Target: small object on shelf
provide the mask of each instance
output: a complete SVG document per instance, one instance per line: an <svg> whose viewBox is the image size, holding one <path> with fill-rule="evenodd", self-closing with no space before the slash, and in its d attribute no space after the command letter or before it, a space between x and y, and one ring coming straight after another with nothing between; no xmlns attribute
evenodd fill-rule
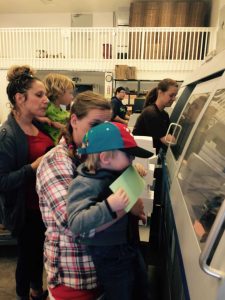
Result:
<svg viewBox="0 0 225 300"><path fill-rule="evenodd" d="M115 78L121 80L126 80L127 78L127 70L128 66L126 65L115 65Z"/></svg>
<svg viewBox="0 0 225 300"><path fill-rule="evenodd" d="M136 79L136 67L128 66L127 69L127 79Z"/></svg>

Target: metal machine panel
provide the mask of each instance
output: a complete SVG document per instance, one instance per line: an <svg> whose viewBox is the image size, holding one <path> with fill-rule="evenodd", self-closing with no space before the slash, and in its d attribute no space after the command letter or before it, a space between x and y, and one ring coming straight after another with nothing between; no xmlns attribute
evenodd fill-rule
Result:
<svg viewBox="0 0 225 300"><path fill-rule="evenodd" d="M185 146L192 136L191 132L193 132L197 125L204 111L204 108L208 102L211 98L214 92L214 89L220 78L216 78L209 81L201 83L196 86L191 94L187 100L185 105L178 119L177 124L181 126L181 132L177 141L176 140L176 145L169 147L167 154L167 162L169 175L171 180L175 175L181 160Z"/></svg>
<svg viewBox="0 0 225 300"><path fill-rule="evenodd" d="M200 267L199 260L201 253L205 252L208 241L218 217L222 218L220 234L213 247L207 262L213 270L219 270L220 278L225 277L225 263L224 254L225 244L224 221L224 214L220 216L220 208L224 201L225 197L225 92L225 75L211 83L210 81L197 85L181 115L181 119L197 99L196 95L202 95L207 98L202 106L197 118L191 126L188 135L183 146L178 145L178 155L176 155L175 166L172 166L174 175L171 181L170 196L182 256L188 288L191 300L197 300L201 299L208 300L216 299L220 286L221 280L204 272ZM174 153L170 150L167 160L171 158ZM221 296L221 289L220 291L220 299L225 299L225 295ZM190 113L193 118L195 113Z"/></svg>

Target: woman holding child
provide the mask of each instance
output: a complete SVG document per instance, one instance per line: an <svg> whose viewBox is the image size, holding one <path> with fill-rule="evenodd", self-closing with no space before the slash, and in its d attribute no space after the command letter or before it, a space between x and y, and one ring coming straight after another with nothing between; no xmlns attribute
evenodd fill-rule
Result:
<svg viewBox="0 0 225 300"><path fill-rule="evenodd" d="M77 96L71 109L71 114L67 129L63 134L62 138L57 146L48 153L45 157L37 172L37 189L42 217L47 228L44 249L45 268L47 273L47 283L52 295L55 300L64 299L62 300L71 299L94 300L98 298L97 280L94 266L92 260L88 255L84 246L75 243L72 232L69 230L66 209L66 199L68 187L75 175L77 166L82 162L76 153L76 149L81 145L83 137L88 129L95 124L110 120L111 114L111 108L109 102L98 94L89 91L80 94Z"/></svg>
<svg viewBox="0 0 225 300"><path fill-rule="evenodd" d="M67 128L62 137L58 145L45 156L37 172L37 188L43 220L47 228L44 250L45 264L47 275L47 281L50 292L55 300L65 300L69 299L84 300L94 300L98 299L99 293L98 284L94 265L92 259L87 253L86 246L81 244L75 243L75 238L70 230L68 226L68 218L66 210L68 188L72 180L76 175L76 169L82 162L76 151L78 147L81 147L83 138L88 130L95 125L111 119L111 107L109 102L100 95L89 91L77 95L72 106L70 118ZM136 207L136 214L139 215L144 210L141 202Z"/></svg>

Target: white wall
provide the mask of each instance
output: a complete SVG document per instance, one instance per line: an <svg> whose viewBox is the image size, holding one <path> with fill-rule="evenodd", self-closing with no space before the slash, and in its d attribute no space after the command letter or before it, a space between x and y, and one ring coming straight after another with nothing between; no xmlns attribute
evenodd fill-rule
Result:
<svg viewBox="0 0 225 300"><path fill-rule="evenodd" d="M6 92L6 89L8 82L6 79L7 71L5 70L0 70L0 107L1 105L0 112L0 123L3 123L6 119L10 110L9 103Z"/></svg>
<svg viewBox="0 0 225 300"><path fill-rule="evenodd" d="M69 13L56 13L52 14L1 14L0 17L0 27L70 27L71 23L71 14Z"/></svg>
<svg viewBox="0 0 225 300"><path fill-rule="evenodd" d="M0 14L0 27L71 27L71 13L55 13L53 14ZM109 27L113 26L113 12L107 12L103 13L93 13L93 27Z"/></svg>
<svg viewBox="0 0 225 300"><path fill-rule="evenodd" d="M218 25L219 15L219 11L225 4L225 0L212 0L211 7L211 11L210 26L213 27L217 27Z"/></svg>
<svg viewBox="0 0 225 300"><path fill-rule="evenodd" d="M39 70L36 75L41 79L49 73L51 72L55 72L63 74L71 78L75 77L79 77L80 79L81 80L77 83L80 84L94 84L94 91L99 93L104 94L104 83L105 73L103 72L84 72L62 71L55 71L47 70L45 71ZM8 81L6 80L7 70L0 70L0 123L4 122L6 119L10 110L9 102L7 96L6 92L6 88L8 84Z"/></svg>
<svg viewBox="0 0 225 300"><path fill-rule="evenodd" d="M39 70L36 75L41 79L42 79L50 72L63 74L71 78L71 79L74 77L78 77L79 79L78 84L94 84L94 91L99 93L104 94L104 83L105 73L103 72L85 72L79 71L81 72L70 71L64 70L66 71L46 70Z"/></svg>
<svg viewBox="0 0 225 300"><path fill-rule="evenodd" d="M213 27L217 27L218 25L219 9L221 0L213 0L212 2L211 11L210 26Z"/></svg>
<svg viewBox="0 0 225 300"><path fill-rule="evenodd" d="M98 13L94 12L96 13L93 13L93 27L113 27L113 12Z"/></svg>

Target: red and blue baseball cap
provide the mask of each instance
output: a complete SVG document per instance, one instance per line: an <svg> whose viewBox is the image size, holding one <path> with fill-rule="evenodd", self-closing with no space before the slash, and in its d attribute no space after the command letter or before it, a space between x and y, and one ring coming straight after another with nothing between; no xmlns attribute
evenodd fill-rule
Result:
<svg viewBox="0 0 225 300"><path fill-rule="evenodd" d="M82 147L78 149L78 153L83 154L99 153L101 152L113 150L120 150L125 152L131 155L143 158L147 158L153 156L153 153L149 151L138 146L133 136L125 124L114 122L105 122L91 128L86 134L83 139Z"/></svg>

